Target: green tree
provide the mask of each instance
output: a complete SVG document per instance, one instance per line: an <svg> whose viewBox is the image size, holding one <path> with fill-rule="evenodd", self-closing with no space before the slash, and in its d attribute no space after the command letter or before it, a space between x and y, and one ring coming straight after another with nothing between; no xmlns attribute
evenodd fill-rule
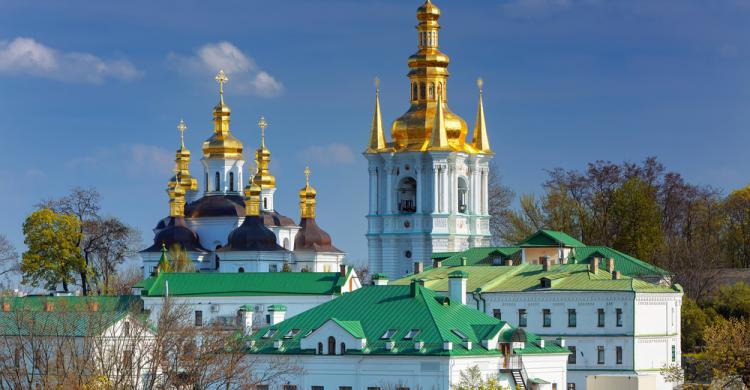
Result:
<svg viewBox="0 0 750 390"><path fill-rule="evenodd" d="M661 219L660 208L656 198L656 192L654 188L639 178L633 177L625 182L621 187L617 188L614 192L611 212L612 218L616 225L613 245L615 249L619 250L641 259L652 259L663 241L663 236L661 228Z"/></svg>
<svg viewBox="0 0 750 390"><path fill-rule="evenodd" d="M194 265L188 254L182 246L178 244L173 244L169 249L167 257L171 262L171 272L197 272Z"/></svg>
<svg viewBox="0 0 750 390"><path fill-rule="evenodd" d="M703 337L705 329L712 324L718 314L710 307L705 309L700 306L693 300L688 297L683 298L681 313L681 347L684 352L693 352L705 344Z"/></svg>
<svg viewBox="0 0 750 390"><path fill-rule="evenodd" d="M481 371L477 365L475 365L459 372L459 381L456 387L456 390L500 390L504 389L495 378L489 377L485 379L481 376Z"/></svg>
<svg viewBox="0 0 750 390"><path fill-rule="evenodd" d="M727 197L724 207L726 214L728 229L725 248L726 248L728 257L734 266L747 268L750 267L750 185L742 189L733 192Z"/></svg>
<svg viewBox="0 0 750 390"><path fill-rule="evenodd" d="M744 282L738 282L732 285L723 285L714 293L712 298L708 304L719 314L726 318L743 318L750 319L750 285Z"/></svg>
<svg viewBox="0 0 750 390"><path fill-rule="evenodd" d="M750 319L725 319L719 318L714 324L706 328L703 335L706 341L705 360L711 368L716 378L730 383L733 378L740 378L745 387L750 387Z"/></svg>
<svg viewBox="0 0 750 390"><path fill-rule="evenodd" d="M81 235L79 221L76 217L65 214L59 214L47 208L43 208L32 213L23 224L24 241L28 249L22 254L21 270L24 282L36 287L42 284L47 288L53 288L60 282L63 286L64 291L69 291L68 285L75 281L74 273L80 274L85 271L85 262L78 246Z"/></svg>

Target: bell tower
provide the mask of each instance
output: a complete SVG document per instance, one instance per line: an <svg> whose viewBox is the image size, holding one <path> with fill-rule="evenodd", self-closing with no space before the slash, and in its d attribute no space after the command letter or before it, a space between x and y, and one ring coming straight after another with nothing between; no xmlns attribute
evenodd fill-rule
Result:
<svg viewBox="0 0 750 390"><path fill-rule="evenodd" d="M482 96L482 82L478 82L480 89L479 106L472 141L467 143L468 128L466 122L448 108L447 82L449 58L439 50L438 39L440 10L429 0L417 9L418 51L408 58L409 98L410 106L407 112L393 122L390 133L392 141L387 141L382 123L379 86L376 79L375 107L368 145L364 153L369 170L368 253L369 265L371 273L385 273L392 279L413 271L413 263L420 262L429 263L433 252L451 252L490 245L488 202L489 163L493 154L490 148L485 123Z"/></svg>

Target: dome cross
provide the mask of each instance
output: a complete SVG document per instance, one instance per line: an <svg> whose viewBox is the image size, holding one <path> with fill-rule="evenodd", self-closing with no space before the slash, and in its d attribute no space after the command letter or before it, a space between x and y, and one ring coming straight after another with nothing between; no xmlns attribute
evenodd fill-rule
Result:
<svg viewBox="0 0 750 390"><path fill-rule="evenodd" d="M309 186L310 180L310 176L311 172L309 166L307 166L304 171L304 172L306 179L306 185Z"/></svg>
<svg viewBox="0 0 750 390"><path fill-rule="evenodd" d="M184 133L187 128L187 127L183 119L180 119L180 121L178 125L177 126L178 131L179 129L180 134L181 144L181 148L183 149L185 148L184 139Z"/></svg>
<svg viewBox="0 0 750 390"><path fill-rule="evenodd" d="M230 80L228 76L224 73L223 69L221 69L214 78L219 85L220 89L219 91L220 93L220 98L222 105L223 103L223 85L229 81Z"/></svg>
<svg viewBox="0 0 750 390"><path fill-rule="evenodd" d="M261 130L261 146L265 148L265 141L264 143L265 137L265 130L268 125L268 124L263 116L261 116L259 122L258 121L258 126Z"/></svg>

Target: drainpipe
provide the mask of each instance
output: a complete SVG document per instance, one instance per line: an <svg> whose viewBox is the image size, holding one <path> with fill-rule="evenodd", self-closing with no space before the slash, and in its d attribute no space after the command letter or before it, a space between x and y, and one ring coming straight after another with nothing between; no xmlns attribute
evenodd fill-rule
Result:
<svg viewBox="0 0 750 390"><path fill-rule="evenodd" d="M472 297L476 302L476 306L477 310L480 310L479 300L481 299L481 296L478 288L476 291L472 292ZM480 296L479 297L479 298L476 297Z"/></svg>
<svg viewBox="0 0 750 390"><path fill-rule="evenodd" d="M483 299L481 288L478 288L477 291L478 296L479 294L479 298L482 302L482 311L486 313L486 301L484 297Z"/></svg>

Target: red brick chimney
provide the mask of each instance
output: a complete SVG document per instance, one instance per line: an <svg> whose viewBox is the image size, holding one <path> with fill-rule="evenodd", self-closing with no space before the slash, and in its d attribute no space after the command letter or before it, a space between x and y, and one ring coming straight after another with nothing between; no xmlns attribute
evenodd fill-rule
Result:
<svg viewBox="0 0 750 390"><path fill-rule="evenodd" d="M341 264L340 267L340 275L342 276L346 276L347 270L347 266L343 264Z"/></svg>
<svg viewBox="0 0 750 390"><path fill-rule="evenodd" d="M52 302L45 302L44 307L44 311L49 312L53 311L53 306Z"/></svg>
<svg viewBox="0 0 750 390"><path fill-rule="evenodd" d="M615 262L614 258L609 258L606 263L607 271L607 272L611 273L614 272L615 268Z"/></svg>
<svg viewBox="0 0 750 390"><path fill-rule="evenodd" d="M414 274L418 274L423 272L423 263L420 261L414 263Z"/></svg>

